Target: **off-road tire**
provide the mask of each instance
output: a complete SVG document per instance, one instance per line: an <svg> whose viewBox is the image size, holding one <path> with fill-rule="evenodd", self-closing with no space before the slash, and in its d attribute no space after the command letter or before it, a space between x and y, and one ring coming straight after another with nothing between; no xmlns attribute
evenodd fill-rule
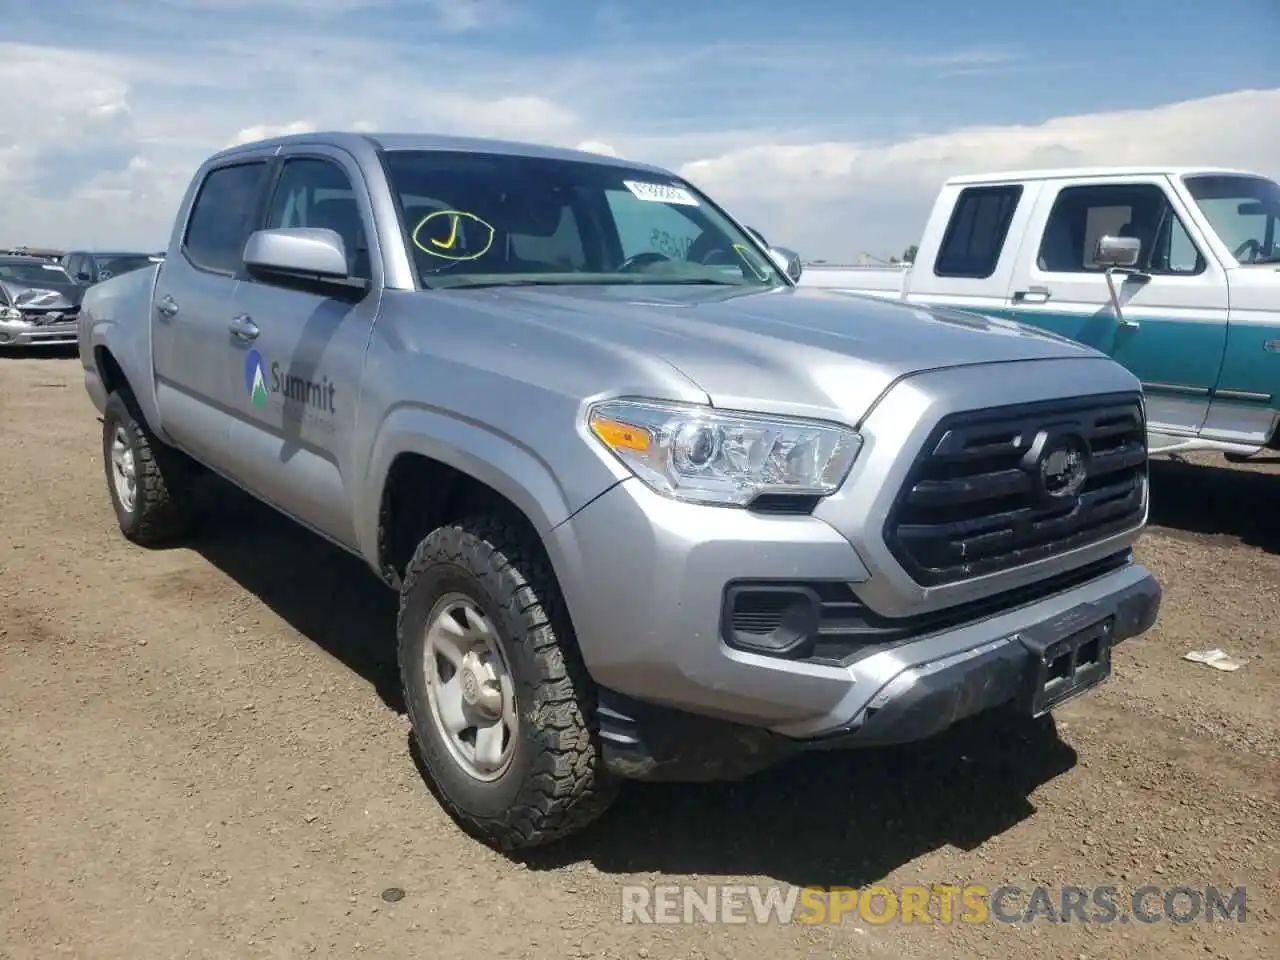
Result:
<svg viewBox="0 0 1280 960"><path fill-rule="evenodd" d="M602 815L617 794L618 781L605 770L595 726L595 693L580 657L557 582L536 535L506 518L485 514L434 530L419 544L403 578L397 630L399 662L406 706L421 757L442 804L466 833L505 853L545 845L581 830ZM422 662L428 616L441 596L457 592L471 598L495 625L513 683L519 726L511 765L496 782L476 780L458 765L432 719Z"/></svg>
<svg viewBox="0 0 1280 960"><path fill-rule="evenodd" d="M181 538L191 527L190 489L193 472L188 466L184 455L163 443L148 427L133 398L127 392L114 392L108 397L103 416L102 449L108 491L122 534L132 542L149 547L163 546ZM117 426L123 427L132 448L136 478L136 492L133 510L127 510L118 497L113 476L111 449Z"/></svg>

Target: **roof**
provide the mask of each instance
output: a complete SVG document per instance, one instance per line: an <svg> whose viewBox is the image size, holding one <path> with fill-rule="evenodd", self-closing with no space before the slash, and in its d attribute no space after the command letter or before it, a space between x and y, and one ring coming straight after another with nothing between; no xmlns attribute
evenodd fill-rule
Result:
<svg viewBox="0 0 1280 960"><path fill-rule="evenodd" d="M1089 167L1021 170L970 174L951 177L945 182L945 186L1015 181L1021 182L1051 179L1150 176L1182 176L1196 174L1210 174L1260 177L1263 175L1252 172L1226 168L1171 166L1101 166Z"/></svg>
<svg viewBox="0 0 1280 960"><path fill-rule="evenodd" d="M0 252L0 262L35 264L46 266L50 265L47 259L39 256L23 254L12 254Z"/></svg>
<svg viewBox="0 0 1280 960"><path fill-rule="evenodd" d="M671 172L660 167L596 153L518 141L423 133L321 131L312 133L284 135L229 147L213 155L218 158L252 150L298 144L325 145L347 149L357 154L365 150L400 151L411 150L492 153L535 158L555 159L621 166L673 177Z"/></svg>

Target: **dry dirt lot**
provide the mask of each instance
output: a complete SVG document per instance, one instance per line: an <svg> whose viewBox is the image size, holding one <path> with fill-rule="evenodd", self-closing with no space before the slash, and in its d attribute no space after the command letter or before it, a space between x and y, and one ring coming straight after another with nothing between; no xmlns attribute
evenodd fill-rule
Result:
<svg viewBox="0 0 1280 960"><path fill-rule="evenodd" d="M126 544L111 517L100 458L99 426L71 357L0 357L0 882L0 956L5 958L350 957L519 958L927 958L1280 957L1280 470L1155 464L1154 519L1139 552L1165 583L1166 604L1156 630L1118 650L1115 677L1101 690L1060 710L1053 729L1012 731L986 721L906 750L814 756L737 786L632 786L599 826L559 848L514 862L475 844L443 815L412 760L390 652L395 598L356 562L238 495L215 489L207 531L188 547L153 553ZM850 917L842 925L622 925L619 914L624 884L682 883L1083 885L1247 886L1245 923L875 925ZM1217 645L1249 662L1233 674L1182 661L1185 651ZM396 903L379 896L391 886L406 892Z"/></svg>

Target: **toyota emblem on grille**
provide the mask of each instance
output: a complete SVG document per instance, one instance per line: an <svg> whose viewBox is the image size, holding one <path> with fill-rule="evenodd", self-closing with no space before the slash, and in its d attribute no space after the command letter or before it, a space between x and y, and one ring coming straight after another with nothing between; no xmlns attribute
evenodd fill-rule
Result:
<svg viewBox="0 0 1280 960"><path fill-rule="evenodd" d="M1045 494L1056 499L1077 495L1088 479L1088 450L1080 438L1068 435L1046 445L1038 460L1038 471L1041 485Z"/></svg>

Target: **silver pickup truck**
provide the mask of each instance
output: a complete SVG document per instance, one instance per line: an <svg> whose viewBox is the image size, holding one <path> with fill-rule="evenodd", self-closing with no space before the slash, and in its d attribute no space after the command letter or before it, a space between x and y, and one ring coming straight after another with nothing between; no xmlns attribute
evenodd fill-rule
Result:
<svg viewBox="0 0 1280 960"><path fill-rule="evenodd" d="M203 163L181 204L164 263L97 284L84 295L79 342L87 389L102 417L106 481L123 535L143 545L171 541L188 531L196 474L210 469L363 561L399 595L399 661L408 716L437 791L462 827L500 850L534 846L569 834L602 813L622 779L737 779L801 750L911 742L989 708L1036 718L1109 676L1112 646L1155 622L1162 590L1131 553L1149 511L1144 399L1135 376L1090 348L1013 323L795 286L796 259L773 250L691 184L660 168L571 151L463 138L312 133L238 146Z"/></svg>

